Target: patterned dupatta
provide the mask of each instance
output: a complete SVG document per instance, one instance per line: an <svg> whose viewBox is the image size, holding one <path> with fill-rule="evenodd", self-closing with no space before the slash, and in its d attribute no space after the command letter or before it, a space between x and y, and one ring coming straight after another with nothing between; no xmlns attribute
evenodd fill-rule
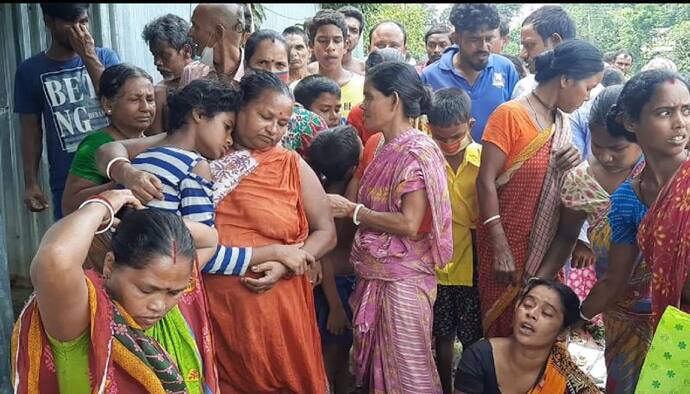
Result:
<svg viewBox="0 0 690 394"><path fill-rule="evenodd" d="M210 166L213 179L216 185L213 196L213 203L215 207L231 192L238 186L241 180L251 173L257 168L259 163L248 150L238 150L230 153L217 160L210 162Z"/></svg>
<svg viewBox="0 0 690 394"><path fill-rule="evenodd" d="M95 271L84 271L89 295L90 331L89 368L92 393L129 393L146 391L157 394L174 393L187 393L186 386L182 375L168 354L156 341L144 334L117 304L110 300L103 287L102 280ZM21 394L59 394L58 382L50 344L42 325L37 304L33 295L20 315L13 331L12 342L12 366L15 392Z"/></svg>
<svg viewBox="0 0 690 394"><path fill-rule="evenodd" d="M536 216L530 238L530 249L525 268L527 275L532 276L536 273L540 266L548 248L556 233L557 228L560 203L560 190L564 173L556 168L555 163L554 153L564 148L572 143L572 135L570 127L570 121L562 111L557 110L553 132L550 158L543 183Z"/></svg>
<svg viewBox="0 0 690 394"><path fill-rule="evenodd" d="M681 307L685 312L689 311L687 306L681 305L681 297L690 267L690 229L688 225L690 221L690 160L686 160L680 167L674 176L661 191L658 197L642 221L639 228L637 238L639 246L652 272L652 310L654 327L657 326L667 306Z"/></svg>
<svg viewBox="0 0 690 394"><path fill-rule="evenodd" d="M601 392L587 375L585 375L573 361L568 351L562 344L556 343L553 347L541 380L534 388L529 391L529 394L599 394Z"/></svg>

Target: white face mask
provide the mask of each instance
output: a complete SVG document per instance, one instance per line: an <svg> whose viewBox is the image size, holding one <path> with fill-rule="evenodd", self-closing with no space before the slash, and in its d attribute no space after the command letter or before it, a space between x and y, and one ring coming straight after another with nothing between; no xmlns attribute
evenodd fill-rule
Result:
<svg viewBox="0 0 690 394"><path fill-rule="evenodd" d="M214 51L212 47L205 47L202 52L200 59L200 62L210 67L214 67L213 59Z"/></svg>
<svg viewBox="0 0 690 394"><path fill-rule="evenodd" d="M200 62L207 65L207 66L212 67L214 66L214 52L213 47L209 45L213 36L213 34L211 34L208 41L201 54Z"/></svg>

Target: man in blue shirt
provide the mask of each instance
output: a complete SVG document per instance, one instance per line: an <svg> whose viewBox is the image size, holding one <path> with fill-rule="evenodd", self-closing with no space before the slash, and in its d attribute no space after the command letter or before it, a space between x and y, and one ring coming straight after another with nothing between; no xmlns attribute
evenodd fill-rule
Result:
<svg viewBox="0 0 690 394"><path fill-rule="evenodd" d="M49 49L33 56L20 64L15 75L14 110L19 116L22 137L21 141L25 184L24 202L28 209L34 212L44 211L49 205L38 183L38 169L43 149L43 129L46 133L53 210L56 221L62 216L61 201L67 173L77 147L83 138L91 132L108 126L110 122L103 111L97 98L97 90L101 74L106 67L120 63L117 55L110 49L96 48L88 29L88 3L41 3L46 27L51 33L51 45Z"/></svg>
<svg viewBox="0 0 690 394"><path fill-rule="evenodd" d="M472 100L471 115L476 121L471 131L474 141L480 142L487 119L499 105L510 100L513 89L519 78L517 71L511 61L499 55L491 54L491 46L496 37L500 21L499 15L495 6L490 4L455 4L451 10L450 21L455 29L452 41L457 44L447 48L440 60L424 69L422 73L422 80L436 90L447 87L456 87L465 90Z"/></svg>

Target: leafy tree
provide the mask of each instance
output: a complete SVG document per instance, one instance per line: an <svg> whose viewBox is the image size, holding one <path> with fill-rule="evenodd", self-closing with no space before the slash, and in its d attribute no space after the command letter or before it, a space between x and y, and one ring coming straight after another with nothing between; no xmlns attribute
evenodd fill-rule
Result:
<svg viewBox="0 0 690 394"><path fill-rule="evenodd" d="M518 3L500 3L495 5L496 6L500 16L505 17L511 19L518 15L523 5L524 4Z"/></svg>
<svg viewBox="0 0 690 394"><path fill-rule="evenodd" d="M251 10L253 17L253 22L255 27L255 31L260 29L262 24L265 19L265 12L262 4L258 3L251 3Z"/></svg>
<svg viewBox="0 0 690 394"><path fill-rule="evenodd" d="M685 55L681 49L689 37L686 32L688 25L686 21L690 20L690 4L631 4L627 4L563 4L564 7L574 20L578 29L578 37L588 40L597 46L604 52L614 51L623 48L629 50L633 56L634 60L632 72L637 72L653 57L658 54L683 61ZM671 53L666 52L669 47L676 48Z"/></svg>
<svg viewBox="0 0 690 394"><path fill-rule="evenodd" d="M690 74L690 52L687 51L685 43L690 42L690 20L686 20L673 26L668 33L669 41L675 43L673 48L669 56L670 59L674 61L682 75L686 77Z"/></svg>

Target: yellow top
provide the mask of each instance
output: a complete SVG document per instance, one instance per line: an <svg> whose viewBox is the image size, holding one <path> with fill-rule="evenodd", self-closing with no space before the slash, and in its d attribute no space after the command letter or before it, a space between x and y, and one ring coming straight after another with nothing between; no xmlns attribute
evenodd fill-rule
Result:
<svg viewBox="0 0 690 394"><path fill-rule="evenodd" d="M345 85L341 86L341 116L345 118L348 116L350 111L364 100L364 96L363 91L365 78L357 73L353 73L353 77Z"/></svg>
<svg viewBox="0 0 690 394"><path fill-rule="evenodd" d="M452 285L473 286L473 256L471 230L476 228L476 222L479 212L475 185L479 169L482 145L472 142L466 149L463 161L455 172L446 161L446 169L452 212L453 250L453 257L443 269L436 269L438 283L442 285Z"/></svg>

